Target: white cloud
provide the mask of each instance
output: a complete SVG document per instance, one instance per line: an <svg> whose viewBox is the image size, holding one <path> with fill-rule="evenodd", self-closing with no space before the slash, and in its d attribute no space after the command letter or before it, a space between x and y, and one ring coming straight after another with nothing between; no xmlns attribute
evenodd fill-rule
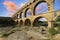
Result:
<svg viewBox="0 0 60 40"><path fill-rule="evenodd" d="M45 18L42 18L38 20L42 21L47 21L47 19Z"/></svg>

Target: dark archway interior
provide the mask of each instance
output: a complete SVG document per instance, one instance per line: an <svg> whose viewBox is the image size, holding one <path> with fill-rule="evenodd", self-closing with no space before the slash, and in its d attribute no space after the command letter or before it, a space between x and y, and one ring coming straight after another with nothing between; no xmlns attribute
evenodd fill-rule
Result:
<svg viewBox="0 0 60 40"><path fill-rule="evenodd" d="M26 19L24 25L26 26L30 26L31 25L31 21L28 19Z"/></svg>
<svg viewBox="0 0 60 40"><path fill-rule="evenodd" d="M39 17L35 19L33 23L33 26L46 26L47 28L48 24L48 23L46 19L42 17Z"/></svg>
<svg viewBox="0 0 60 40"><path fill-rule="evenodd" d="M20 26L23 25L23 22L24 21L20 20Z"/></svg>

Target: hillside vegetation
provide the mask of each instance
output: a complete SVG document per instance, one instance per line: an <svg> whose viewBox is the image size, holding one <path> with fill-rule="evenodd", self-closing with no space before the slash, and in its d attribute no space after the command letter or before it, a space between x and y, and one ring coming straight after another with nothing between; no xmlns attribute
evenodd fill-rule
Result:
<svg viewBox="0 0 60 40"><path fill-rule="evenodd" d="M11 17L0 17L0 27L11 26L15 25L15 23L12 19Z"/></svg>

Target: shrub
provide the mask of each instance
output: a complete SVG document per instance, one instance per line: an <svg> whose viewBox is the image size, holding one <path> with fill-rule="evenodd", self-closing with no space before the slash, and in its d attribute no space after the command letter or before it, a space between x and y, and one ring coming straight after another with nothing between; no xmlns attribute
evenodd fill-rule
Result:
<svg viewBox="0 0 60 40"><path fill-rule="evenodd" d="M0 37L8 37L9 34L4 34Z"/></svg>
<svg viewBox="0 0 60 40"><path fill-rule="evenodd" d="M2 37L7 37L11 34L15 32L13 31L9 32L11 33L6 33L2 34L1 38Z"/></svg>
<svg viewBox="0 0 60 40"><path fill-rule="evenodd" d="M53 28L50 28L49 31L50 34L53 35L57 34L59 32Z"/></svg>

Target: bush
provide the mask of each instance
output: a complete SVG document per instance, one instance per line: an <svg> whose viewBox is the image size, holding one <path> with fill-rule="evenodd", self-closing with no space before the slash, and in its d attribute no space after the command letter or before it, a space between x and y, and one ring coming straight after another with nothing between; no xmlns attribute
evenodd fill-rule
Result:
<svg viewBox="0 0 60 40"><path fill-rule="evenodd" d="M1 38L2 37L7 37L11 34L15 32L13 31L9 32L11 33L6 33L2 34Z"/></svg>
<svg viewBox="0 0 60 40"><path fill-rule="evenodd" d="M4 34L0 37L8 37L9 34Z"/></svg>
<svg viewBox="0 0 60 40"><path fill-rule="evenodd" d="M56 35L54 34L60 33L58 31L53 28L51 28L50 27L49 32L51 35Z"/></svg>

